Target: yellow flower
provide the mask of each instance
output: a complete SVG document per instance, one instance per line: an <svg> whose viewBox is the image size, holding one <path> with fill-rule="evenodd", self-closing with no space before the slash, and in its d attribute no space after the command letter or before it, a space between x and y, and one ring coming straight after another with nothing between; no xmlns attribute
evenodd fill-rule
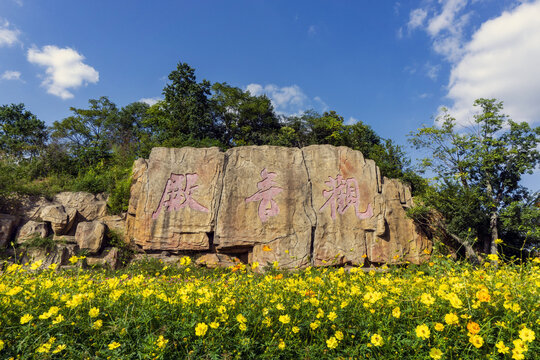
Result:
<svg viewBox="0 0 540 360"><path fill-rule="evenodd" d="M463 303L455 293L449 293L447 296L447 300L450 302L451 306L458 309L462 307Z"/></svg>
<svg viewBox="0 0 540 360"><path fill-rule="evenodd" d="M27 314L23 315L20 319L20 323L22 324L25 324L29 322L33 319L33 316L29 314Z"/></svg>
<svg viewBox="0 0 540 360"><path fill-rule="evenodd" d="M219 322L214 322L216 321L212 322L208 325L213 329L217 329L219 326Z"/></svg>
<svg viewBox="0 0 540 360"><path fill-rule="evenodd" d="M444 319L447 325L457 325L459 322L459 317L454 313L449 313L445 315Z"/></svg>
<svg viewBox="0 0 540 360"><path fill-rule="evenodd" d="M236 320L240 323L244 323L248 320L241 314L238 314L236 318Z"/></svg>
<svg viewBox="0 0 540 360"><path fill-rule="evenodd" d="M443 353L442 352L440 349L436 348L432 348L429 353L430 357L437 360L442 358Z"/></svg>
<svg viewBox="0 0 540 360"><path fill-rule="evenodd" d="M278 347L280 350L284 350L285 348L285 344L281 338L279 341Z"/></svg>
<svg viewBox="0 0 540 360"><path fill-rule="evenodd" d="M439 331L439 332L444 330L444 325L442 323L438 323L438 322L434 325L434 329L437 331Z"/></svg>
<svg viewBox="0 0 540 360"><path fill-rule="evenodd" d="M335 349L338 345L338 341L335 337L331 337L326 341L327 347L331 349Z"/></svg>
<svg viewBox="0 0 540 360"><path fill-rule="evenodd" d="M484 343L484 342L483 338L479 335L473 335L469 337L469 342L474 346L477 348L481 348Z"/></svg>
<svg viewBox="0 0 540 360"><path fill-rule="evenodd" d="M93 307L89 310L89 316L92 318L94 318L98 316L100 311L99 308Z"/></svg>
<svg viewBox="0 0 540 360"><path fill-rule="evenodd" d="M425 340L429 338L430 336L430 331L427 325L424 324L417 326L416 329L415 329L417 337L421 338Z"/></svg>
<svg viewBox="0 0 540 360"><path fill-rule="evenodd" d="M280 303L276 305L276 309L281 311L286 309L285 308L281 303Z"/></svg>
<svg viewBox="0 0 540 360"><path fill-rule="evenodd" d="M300 328L296 326L293 326L291 330L292 330L293 333L297 334L300 330Z"/></svg>
<svg viewBox="0 0 540 360"><path fill-rule="evenodd" d="M195 328L195 332L196 336L202 337L203 336L207 333L208 328L208 324L207 326L204 322L202 323L198 323Z"/></svg>
<svg viewBox="0 0 540 360"><path fill-rule="evenodd" d="M188 266L190 265L192 260L191 259L190 257L186 256L185 256L180 259L180 265L183 266Z"/></svg>
<svg viewBox="0 0 540 360"><path fill-rule="evenodd" d="M258 262L254 262L251 264L251 268L254 270L259 267L259 263Z"/></svg>
<svg viewBox="0 0 540 360"><path fill-rule="evenodd" d="M525 342L532 342L534 339L535 341L535 333L533 330L529 329L526 327L525 327L519 331L519 338Z"/></svg>
<svg viewBox="0 0 540 360"><path fill-rule="evenodd" d="M239 326L240 331L246 331L247 329L247 325L244 323L240 323Z"/></svg>
<svg viewBox="0 0 540 360"><path fill-rule="evenodd" d="M474 335L475 334L476 334L480 331L480 327L478 323L471 321L469 321L467 325L467 328L470 333Z"/></svg>
<svg viewBox="0 0 540 360"><path fill-rule="evenodd" d="M31 264L30 268L31 270L35 270L41 267L41 266L43 262L43 260L38 260L40 261L37 261Z"/></svg>
<svg viewBox="0 0 540 360"><path fill-rule="evenodd" d="M330 312L327 316L327 317L330 321L334 321L337 317L336 313L334 312Z"/></svg>
<svg viewBox="0 0 540 360"><path fill-rule="evenodd" d="M395 307L392 311L392 316L396 318L400 318L401 312L399 307Z"/></svg>
<svg viewBox="0 0 540 360"><path fill-rule="evenodd" d="M310 327L312 330L316 330L319 326L320 325L319 321L314 321L316 322L312 322L310 325Z"/></svg>
<svg viewBox="0 0 540 360"><path fill-rule="evenodd" d="M424 293L423 293L420 300L423 304L427 306L431 306L435 301L435 297L434 299L430 294Z"/></svg>
<svg viewBox="0 0 540 360"><path fill-rule="evenodd" d="M160 335L156 341L156 346L160 349L164 348L169 341L162 336L164 335Z"/></svg>
<svg viewBox="0 0 540 360"><path fill-rule="evenodd" d="M6 343L2 340L0 340L0 351L4 348L5 344Z"/></svg>
<svg viewBox="0 0 540 360"><path fill-rule="evenodd" d="M268 252L272 250L268 245L263 245L262 249L264 252Z"/></svg>
<svg viewBox="0 0 540 360"><path fill-rule="evenodd" d="M102 320L97 320L93 323L92 327L96 330L99 330L102 326Z"/></svg>
<svg viewBox="0 0 540 360"><path fill-rule="evenodd" d="M109 350L113 350L121 346L122 345L117 342L113 341L112 343L108 344L108 346Z"/></svg>
<svg viewBox="0 0 540 360"><path fill-rule="evenodd" d="M74 255L75 256L70 257L69 261L70 263L75 264L79 261L79 258L78 257Z"/></svg>
<svg viewBox="0 0 540 360"><path fill-rule="evenodd" d="M485 289L481 289L483 290L479 290L476 294L477 299L481 302L489 302L490 300L490 296L489 292Z"/></svg>
<svg viewBox="0 0 540 360"><path fill-rule="evenodd" d="M53 263L48 266L49 269L54 271L54 269L55 271L58 265L57 263ZM59 347L62 346L61 344ZM54 354L54 351L53 352Z"/></svg>
<svg viewBox="0 0 540 360"><path fill-rule="evenodd" d="M374 346L379 347L383 345L384 341L381 335L377 334L375 334L371 336L371 342Z"/></svg>
<svg viewBox="0 0 540 360"><path fill-rule="evenodd" d="M64 318L60 313L52 322L52 324L57 324L63 321L64 319Z"/></svg>
<svg viewBox="0 0 540 360"><path fill-rule="evenodd" d="M493 242L495 242L495 244L502 244L503 242L503 240L501 239L497 239Z"/></svg>
<svg viewBox="0 0 540 360"><path fill-rule="evenodd" d="M288 314L284 315L279 316L279 321L284 324L286 324L290 323L290 318Z"/></svg>
<svg viewBox="0 0 540 360"><path fill-rule="evenodd" d="M498 261L499 259L498 255L496 254L490 254L487 256L488 260L493 261Z"/></svg>
<svg viewBox="0 0 540 360"><path fill-rule="evenodd" d="M334 335L336 339L340 340L339 341L343 340L344 335L343 334L341 331L336 331Z"/></svg>
<svg viewBox="0 0 540 360"><path fill-rule="evenodd" d="M64 344L60 344L62 345L58 345L55 350L52 351L52 353L58 353L65 349L66 347L66 345Z"/></svg>
<svg viewBox="0 0 540 360"><path fill-rule="evenodd" d="M505 346L504 342L502 341L498 341L495 346L497 347L499 353L505 354L509 352L509 347Z"/></svg>

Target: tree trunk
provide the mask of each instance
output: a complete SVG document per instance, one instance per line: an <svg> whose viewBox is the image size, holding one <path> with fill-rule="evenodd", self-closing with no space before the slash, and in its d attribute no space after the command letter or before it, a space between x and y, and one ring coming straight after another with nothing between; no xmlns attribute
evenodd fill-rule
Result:
<svg viewBox="0 0 540 360"><path fill-rule="evenodd" d="M493 211L490 218L490 242L489 247L487 253L492 254L497 254L497 246L496 241L499 237L498 236L498 215L496 211Z"/></svg>

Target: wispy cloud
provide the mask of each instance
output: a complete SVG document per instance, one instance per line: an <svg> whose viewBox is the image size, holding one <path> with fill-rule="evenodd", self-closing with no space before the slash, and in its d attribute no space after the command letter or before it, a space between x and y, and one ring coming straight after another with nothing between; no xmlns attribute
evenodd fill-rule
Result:
<svg viewBox="0 0 540 360"><path fill-rule="evenodd" d="M271 101L277 113L287 115L299 114L306 110L311 109L319 111L326 111L329 107L320 97L316 96L313 98L308 97L298 85L285 86L281 87L273 84L263 85L254 83L247 85L246 90L255 96L266 95Z"/></svg>
<svg viewBox="0 0 540 360"><path fill-rule="evenodd" d="M164 99L158 97L154 97L152 98L142 98L137 101L148 104L150 106L151 106Z"/></svg>
<svg viewBox="0 0 540 360"><path fill-rule="evenodd" d="M315 25L310 25L308 28L308 35L313 36L315 36L317 33L317 29Z"/></svg>
<svg viewBox="0 0 540 360"><path fill-rule="evenodd" d="M7 70L1 75L0 79L5 80L17 80L22 81L21 78L21 74L19 71L15 71Z"/></svg>
<svg viewBox="0 0 540 360"><path fill-rule="evenodd" d="M82 61L86 58L70 47L62 48L53 45L43 46L41 50L34 48L29 49L27 53L27 60L31 63L45 67L45 73L42 85L46 88L48 93L64 99L74 98L74 94L69 90L78 88L89 83L97 83L99 80L99 73L92 67Z"/></svg>
<svg viewBox="0 0 540 360"><path fill-rule="evenodd" d="M0 27L0 47L7 46L11 46L19 42L19 38L20 32L18 29L11 27L9 22L8 21L4 21L4 22Z"/></svg>
<svg viewBox="0 0 540 360"><path fill-rule="evenodd" d="M429 62L427 62L424 66L426 76L435 81L436 80L437 80L439 72L441 68L441 66L439 65L434 65Z"/></svg>

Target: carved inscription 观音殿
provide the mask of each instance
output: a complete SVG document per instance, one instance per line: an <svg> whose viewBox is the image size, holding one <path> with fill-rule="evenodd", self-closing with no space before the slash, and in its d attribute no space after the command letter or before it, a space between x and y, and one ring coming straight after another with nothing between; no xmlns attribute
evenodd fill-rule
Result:
<svg viewBox="0 0 540 360"><path fill-rule="evenodd" d="M210 211L207 208L196 201L193 197L193 193L198 187L195 183L199 177L196 173L192 174L177 174L171 173L164 190L159 204L156 210L152 214L152 219L157 219L161 211L177 211L183 208L188 207L194 210L207 213Z"/></svg>
<svg viewBox="0 0 540 360"><path fill-rule="evenodd" d="M277 185L274 179L277 175L275 172L268 172L265 167L260 174L263 179L259 182L257 184L258 191L245 199L245 203L259 201L258 212L259 217L262 222L266 222L268 218L279 214L279 207L273 197L277 195L283 191L283 189L274 185Z"/></svg>
<svg viewBox="0 0 540 360"><path fill-rule="evenodd" d="M323 196L328 199L326 201L319 210L321 213L326 207L330 207L331 215L332 220L336 218L336 210L341 216L351 206L355 208L355 213L358 219L366 219L373 216L373 208L371 203L368 203L367 208L364 212L360 212L359 205L360 205L359 192L359 188L357 180L353 178L344 179L342 175L338 174L335 178L330 177L325 183L331 190L323 190Z"/></svg>

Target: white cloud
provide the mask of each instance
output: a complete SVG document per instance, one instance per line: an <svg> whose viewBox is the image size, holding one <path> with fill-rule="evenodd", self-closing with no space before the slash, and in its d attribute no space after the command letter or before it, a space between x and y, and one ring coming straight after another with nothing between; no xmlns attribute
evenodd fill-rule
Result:
<svg viewBox="0 0 540 360"><path fill-rule="evenodd" d="M464 12L468 0L449 0L443 1L439 0L439 4L442 4L439 10L432 13L431 9L425 9L421 8L415 9L410 12L409 21L407 25L409 31L419 28L425 30L432 40L434 51L443 56L449 61L457 61L462 55L463 32L470 19L470 13Z"/></svg>
<svg viewBox="0 0 540 360"><path fill-rule="evenodd" d="M441 66L439 65L433 65L429 62L424 65L426 76L435 81L437 79Z"/></svg>
<svg viewBox="0 0 540 360"><path fill-rule="evenodd" d="M447 96L453 101L453 105L450 109L452 115L462 123L469 123L472 119L472 103L478 97L495 98L504 101L504 111L517 121L538 122L540 118L540 102L537 97L540 92L540 68L538 64L540 56L540 0L533 3L524 3L510 11L505 12L498 17L484 23L473 35L471 41L464 46L464 55L454 66L451 72Z"/></svg>
<svg viewBox="0 0 540 360"><path fill-rule="evenodd" d="M164 99L158 97L154 97L152 98L142 98L137 101L142 102L148 104L150 106L151 106Z"/></svg>
<svg viewBox="0 0 540 360"><path fill-rule="evenodd" d="M411 11L409 19L407 26L410 30L412 30L421 26L422 26L428 14L426 10L419 8L412 11Z"/></svg>
<svg viewBox="0 0 540 360"><path fill-rule="evenodd" d="M271 101L277 114L292 115L300 114L306 110L311 109L318 111L325 111L328 109L328 105L318 96L311 98L306 95L298 85L285 86L281 87L271 84L263 86L263 85L253 83L246 86L246 90L248 91L254 96L266 95Z"/></svg>
<svg viewBox="0 0 540 360"><path fill-rule="evenodd" d="M348 117L350 118L346 120L344 122L345 125L352 125L358 122L359 120L351 116L352 117Z"/></svg>
<svg viewBox="0 0 540 360"><path fill-rule="evenodd" d="M31 63L45 67L46 74L42 83L49 93L64 99L73 98L73 93L68 89L76 89L83 85L90 83L97 83L99 80L99 73L92 67L83 63L84 57L75 50L69 47L61 48L53 45L43 46L41 50L34 48L29 49L27 55L27 60Z"/></svg>
<svg viewBox="0 0 540 360"><path fill-rule="evenodd" d="M311 25L310 27L309 25L308 31L308 35L313 36L317 34L317 29L315 25Z"/></svg>
<svg viewBox="0 0 540 360"><path fill-rule="evenodd" d="M21 73L19 71L15 71L7 70L1 75L0 79L5 80L20 80L22 81L20 77L21 77Z"/></svg>
<svg viewBox="0 0 540 360"><path fill-rule="evenodd" d="M20 41L18 38L21 32L17 29L11 28L9 22L5 21L1 26L0 24L0 47L5 46L11 46Z"/></svg>

